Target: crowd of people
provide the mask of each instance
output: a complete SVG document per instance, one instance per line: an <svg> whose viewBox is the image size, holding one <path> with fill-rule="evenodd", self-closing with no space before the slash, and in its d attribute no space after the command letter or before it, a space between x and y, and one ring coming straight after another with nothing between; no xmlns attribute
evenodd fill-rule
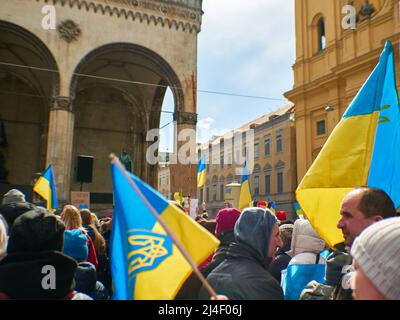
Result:
<svg viewBox="0 0 400 320"><path fill-rule="evenodd" d="M4 195L0 209L0 300L9 299L59 299L82 300L106 300L112 297L112 281L108 248L111 226L111 219L106 219L99 221L96 215L87 209L78 209L71 205L65 205L61 212L52 212L44 208L27 202L23 193L16 189L12 189Z"/></svg>
<svg viewBox="0 0 400 320"><path fill-rule="evenodd" d="M265 204L259 203L242 211L229 207L220 210L214 220L210 219L204 207L195 220L220 240L220 246L199 267L203 275L221 299L242 300L325 300L374 299L400 300L400 218L389 196L383 190L363 187L357 188L346 195L342 202L337 226L343 233L344 243L330 249L307 219L289 219L284 212L272 213ZM13 188L4 195L0 208L0 299L45 299L106 300L112 298L112 279L110 267L110 246L111 218L100 219L88 209L65 205L60 212L53 212L26 201L23 193ZM176 296L177 300L211 299L212 297L193 272L185 282ZM48 286L52 286L51 279L44 280L48 271L45 266L52 266L56 272L54 290L48 290ZM294 267L296 272L290 272Z"/></svg>

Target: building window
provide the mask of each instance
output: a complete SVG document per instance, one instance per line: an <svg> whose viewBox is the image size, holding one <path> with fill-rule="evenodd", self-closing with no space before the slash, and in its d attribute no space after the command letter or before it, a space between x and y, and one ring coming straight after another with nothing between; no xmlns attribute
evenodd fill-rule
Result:
<svg viewBox="0 0 400 320"><path fill-rule="evenodd" d="M265 137L264 142L264 154L265 156L269 156L270 154L270 139L269 137Z"/></svg>
<svg viewBox="0 0 400 320"><path fill-rule="evenodd" d="M203 190L205 189L201 188L200 187L199 193L200 191L199 197L200 201L199 206L200 208L200 206L203 202L204 201L203 198Z"/></svg>
<svg viewBox="0 0 400 320"><path fill-rule="evenodd" d="M277 175L277 193L283 193L283 172L278 172Z"/></svg>
<svg viewBox="0 0 400 320"><path fill-rule="evenodd" d="M212 196L213 201L216 201L217 197L217 184L215 183L213 183Z"/></svg>
<svg viewBox="0 0 400 320"><path fill-rule="evenodd" d="M210 202L209 193L209 187L206 187L206 202Z"/></svg>
<svg viewBox="0 0 400 320"><path fill-rule="evenodd" d="M282 138L282 134L278 134L276 137L276 152L282 152L283 148Z"/></svg>
<svg viewBox="0 0 400 320"><path fill-rule="evenodd" d="M230 150L228 153L227 164L228 162L228 166L229 168L232 164L232 153Z"/></svg>
<svg viewBox="0 0 400 320"><path fill-rule="evenodd" d="M318 51L321 51L325 49L326 48L326 44L325 27L325 23L324 18L321 18L318 22Z"/></svg>
<svg viewBox="0 0 400 320"><path fill-rule="evenodd" d="M254 178L254 195L258 196L259 194L259 178L260 177L256 176Z"/></svg>
<svg viewBox="0 0 400 320"><path fill-rule="evenodd" d="M220 200L223 201L224 199L224 185L222 182L220 185Z"/></svg>
<svg viewBox="0 0 400 320"><path fill-rule="evenodd" d="M271 175L269 174L267 175L265 175L265 195L267 196L271 194Z"/></svg>
<svg viewBox="0 0 400 320"><path fill-rule="evenodd" d="M220 157L220 165L223 170L224 167L224 154L222 153Z"/></svg>
<svg viewBox="0 0 400 320"><path fill-rule="evenodd" d="M257 159L255 160L259 159L259 142L258 138L255 142L254 147L254 159Z"/></svg>
<svg viewBox="0 0 400 320"><path fill-rule="evenodd" d="M324 135L326 132L325 120L321 120L316 123L317 131L317 135Z"/></svg>

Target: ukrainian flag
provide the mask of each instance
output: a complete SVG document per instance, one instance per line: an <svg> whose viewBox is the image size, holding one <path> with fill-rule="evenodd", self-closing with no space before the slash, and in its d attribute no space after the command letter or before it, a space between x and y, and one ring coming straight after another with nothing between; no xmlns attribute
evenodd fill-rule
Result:
<svg viewBox="0 0 400 320"><path fill-rule="evenodd" d="M166 300L174 298L181 286L192 272L192 268L148 208L138 193L131 186L126 178L117 166L112 163L111 168L113 181L115 205L113 217L113 227L111 235L111 266L114 289L114 299L121 300L139 299L150 300ZM198 265L204 261L219 245L219 241L212 235L174 205L169 204L161 195L134 175L128 173L137 186L143 196L172 230L175 235Z"/></svg>
<svg viewBox="0 0 400 320"><path fill-rule="evenodd" d="M299 202L294 202L294 206L296 213L298 216L302 215L302 210L298 203Z"/></svg>
<svg viewBox="0 0 400 320"><path fill-rule="evenodd" d="M271 211L275 216L276 212L276 203L273 201L270 208Z"/></svg>
<svg viewBox="0 0 400 320"><path fill-rule="evenodd" d="M316 231L331 247L344 241L341 232L336 226L340 216L339 212L341 203L346 194L358 186L368 186L380 188L387 192L397 208L400 204L400 112L395 80L394 54L392 44L387 40L378 64L358 93L331 134L320 153L304 177L296 191L297 200Z"/></svg>
<svg viewBox="0 0 400 320"><path fill-rule="evenodd" d="M253 206L252 199L250 191L248 176L246 164L245 160L243 171L241 187L240 193L239 204L239 210L241 211L245 208Z"/></svg>
<svg viewBox="0 0 400 320"><path fill-rule="evenodd" d="M203 160L202 156L198 162L197 180L197 185L199 188L203 186L205 184L206 180L206 167L204 159Z"/></svg>
<svg viewBox="0 0 400 320"><path fill-rule="evenodd" d="M58 204L56 188L52 167L51 163L40 178L38 179L33 188L34 191L47 201L47 209L54 211L58 209Z"/></svg>

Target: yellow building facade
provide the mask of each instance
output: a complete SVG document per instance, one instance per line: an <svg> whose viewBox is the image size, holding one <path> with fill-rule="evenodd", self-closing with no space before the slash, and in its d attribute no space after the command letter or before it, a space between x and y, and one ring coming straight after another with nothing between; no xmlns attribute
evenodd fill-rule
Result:
<svg viewBox="0 0 400 320"><path fill-rule="evenodd" d="M224 208L224 199L226 184L241 182L242 165L238 165L240 156L239 152L246 158L248 170L250 189L253 199L257 201L269 198L277 203L277 210L283 210L293 217L294 213L293 203L295 199L294 192L297 186L296 163L296 145L294 115L294 106L290 104L282 108L252 121L201 146L200 150L206 158L206 183L204 187L198 189L198 195L199 203L206 202L208 212L211 218L215 217L219 210ZM231 138L238 135L242 135L242 142L239 150ZM252 129L252 143L251 148L245 136ZM250 166L250 152L254 152L254 160Z"/></svg>
<svg viewBox="0 0 400 320"><path fill-rule="evenodd" d="M398 1L394 0L357 0L353 1L345 0L295 0L296 38L296 60L294 66L294 84L293 89L285 94L286 98L295 104L296 133L297 177L299 183L304 176L348 106L377 63L386 40L390 40L395 48L396 55L397 79L399 85L399 47L400 24ZM351 17L355 18L355 24L351 24Z"/></svg>

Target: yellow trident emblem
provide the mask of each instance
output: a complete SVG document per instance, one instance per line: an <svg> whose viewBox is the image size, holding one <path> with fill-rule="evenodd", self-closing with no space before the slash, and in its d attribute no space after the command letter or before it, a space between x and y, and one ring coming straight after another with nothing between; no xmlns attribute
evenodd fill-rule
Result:
<svg viewBox="0 0 400 320"><path fill-rule="evenodd" d="M128 243L135 249L128 253L128 259L129 263L128 268L128 274L133 276L139 272L152 269L156 267L166 258L172 253L172 244L168 237L146 231L138 232L136 230L135 234L128 237Z"/></svg>

